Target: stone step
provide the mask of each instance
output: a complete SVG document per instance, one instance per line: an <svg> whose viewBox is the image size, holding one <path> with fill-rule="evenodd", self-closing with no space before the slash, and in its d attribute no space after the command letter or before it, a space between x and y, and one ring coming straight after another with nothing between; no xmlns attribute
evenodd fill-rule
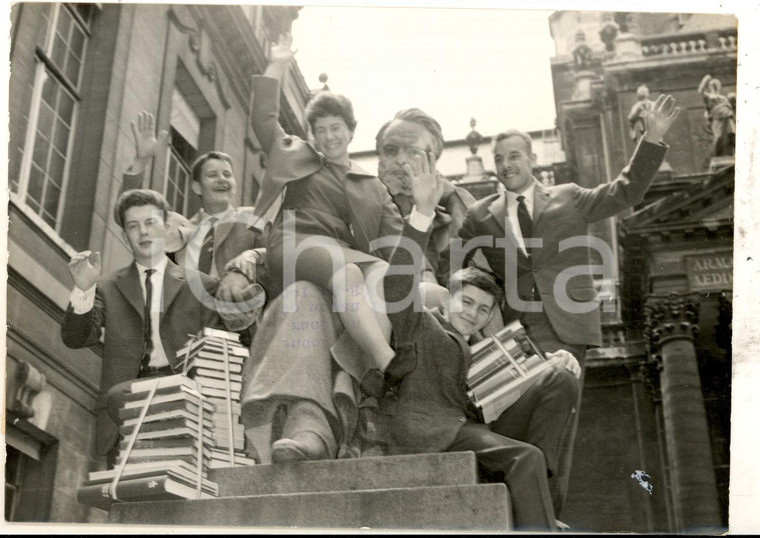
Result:
<svg viewBox="0 0 760 538"><path fill-rule="evenodd" d="M337 492L299 493L218 498L214 499L121 503L113 504L109 516L109 522L117 524L241 526L352 529L368 528L375 529L500 531L512 530L512 525L507 488L504 484L479 484L473 485L396 488Z"/></svg>
<svg viewBox="0 0 760 538"><path fill-rule="evenodd" d="M209 479L219 484L219 497L316 492L365 490L376 489L455 485L473 485L478 483L477 464L474 452L458 452L454 453L424 454L335 460L213 469L209 473Z"/></svg>

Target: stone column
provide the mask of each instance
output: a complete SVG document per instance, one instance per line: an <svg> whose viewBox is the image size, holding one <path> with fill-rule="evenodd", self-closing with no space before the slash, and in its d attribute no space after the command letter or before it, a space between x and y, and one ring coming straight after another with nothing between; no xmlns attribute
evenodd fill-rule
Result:
<svg viewBox="0 0 760 538"><path fill-rule="evenodd" d="M694 343L694 336L698 330L699 303L696 296L673 293L667 295L651 295L647 297L645 309L646 323L646 335L650 348L650 359L660 363L660 385L667 450L674 501L675 531L680 532L721 528L721 523L709 433Z"/></svg>

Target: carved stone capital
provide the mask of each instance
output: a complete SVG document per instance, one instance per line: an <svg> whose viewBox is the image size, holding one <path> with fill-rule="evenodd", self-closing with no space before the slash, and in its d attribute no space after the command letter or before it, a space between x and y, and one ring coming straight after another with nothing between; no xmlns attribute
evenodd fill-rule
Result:
<svg viewBox="0 0 760 538"><path fill-rule="evenodd" d="M645 302L645 336L652 351L657 352L662 344L671 339L693 339L698 331L699 309L700 305L696 294L681 294L674 292L667 295L648 295Z"/></svg>

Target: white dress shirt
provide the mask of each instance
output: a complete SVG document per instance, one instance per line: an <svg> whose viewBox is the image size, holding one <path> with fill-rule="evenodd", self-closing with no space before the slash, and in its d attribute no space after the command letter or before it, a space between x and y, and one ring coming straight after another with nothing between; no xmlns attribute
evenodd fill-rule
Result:
<svg viewBox="0 0 760 538"><path fill-rule="evenodd" d="M535 185L532 181L528 188L524 191L520 193L516 193L506 190L507 204L507 215L510 220L514 234L521 249L527 254L524 240L517 216L519 203L517 199L518 196L524 196L527 209L532 219L533 216L533 206Z"/></svg>
<svg viewBox="0 0 760 538"><path fill-rule="evenodd" d="M162 309L163 285L165 271L169 260L164 256L152 269L156 270L151 276L152 291L151 310L151 337L153 346L149 367L162 367L170 365L162 345L159 329L160 325L160 316ZM89 312L93 307L94 303L96 286L92 286L90 289L83 291L76 287L71 291L70 300L74 313L80 315ZM145 271L150 268L135 262L138 272L138 276L142 292L143 306L146 298L145 277Z"/></svg>

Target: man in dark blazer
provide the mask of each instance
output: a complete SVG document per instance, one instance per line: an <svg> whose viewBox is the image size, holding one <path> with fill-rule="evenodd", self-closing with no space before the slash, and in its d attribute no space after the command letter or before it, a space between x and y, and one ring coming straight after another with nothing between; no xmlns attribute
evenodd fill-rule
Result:
<svg viewBox="0 0 760 538"><path fill-rule="evenodd" d="M661 95L647 117L647 131L630 161L617 178L592 189L581 187L574 183L547 187L534 178L531 171L536 159L529 135L516 131L508 131L497 136L494 145L494 157L498 178L506 190L480 200L470 207L458 235L465 242L477 237L485 238L490 244L479 248L492 271L504 279L507 303L503 321L521 320L529 335L544 351L569 350L583 363L586 346L601 344L601 328L588 243L584 240L580 246L566 245L563 241L589 237L589 223L610 217L640 202L664 159L668 147L661 140L679 113L672 96ZM518 211L522 202L529 214L530 237L524 237Z"/></svg>
<svg viewBox="0 0 760 538"><path fill-rule="evenodd" d="M168 205L162 196L154 191L138 189L121 193L115 209L115 219L123 229L123 235L135 258L130 265L101 278L101 261L99 252L84 251L73 256L69 267L75 286L61 326L61 334L64 344L71 348L79 348L97 344L105 328L104 349L100 389L105 394L98 401L96 412L97 455L109 455L109 463L114 462L116 442L118 438L118 408L128 382L141 377L152 377L172 374L177 351L186 343L190 334L194 334L204 327L224 328L212 305L204 305L200 299L205 292L207 299L215 291L216 280L199 273L189 280L184 271L169 260L164 252L164 241L167 229L165 221ZM150 314L146 311L146 298L151 295ZM150 270L147 276L151 282L149 295L145 275L146 270Z"/></svg>
<svg viewBox="0 0 760 538"><path fill-rule="evenodd" d="M570 352L584 365L587 345L601 345L601 326L590 251L594 239L589 232L589 223L610 217L641 201L664 158L668 147L661 141L680 111L671 96L661 95L648 113L647 128L629 163L614 180L589 189L573 183L547 187L534 178L531 171L536 159L531 150L531 139L527 134L508 130L495 138L494 157L498 178L506 190L480 200L470 207L459 234L464 243L477 238L486 242L479 250L487 264L505 282L506 302L503 313L505 323L517 319L524 325L529 336L545 353L564 349ZM560 466L560 488L565 491L578 416L577 412L568 431L567 448ZM514 423L522 421L519 410L509 409L493 425L493 431L509 435ZM555 504L558 510L562 503L556 496L564 493L555 493ZM606 245L598 246L614 255ZM603 257L608 268L611 257Z"/></svg>

